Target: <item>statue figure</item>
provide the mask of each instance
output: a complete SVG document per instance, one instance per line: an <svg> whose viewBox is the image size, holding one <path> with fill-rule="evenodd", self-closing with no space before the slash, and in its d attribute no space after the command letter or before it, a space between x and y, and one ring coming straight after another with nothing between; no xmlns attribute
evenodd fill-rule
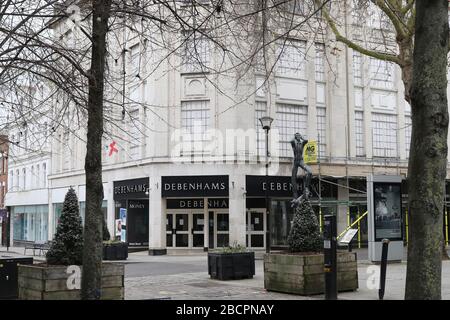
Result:
<svg viewBox="0 0 450 320"><path fill-rule="evenodd" d="M303 199L308 199L310 193L309 189L312 175L312 172L310 167L304 163L303 154L303 150L305 146L308 142L300 133L296 133L294 138L291 142L292 147L294 155L294 163L293 165L291 181L293 189L293 194L294 198L291 202L291 207L298 207L300 203ZM303 180L303 195L299 196L297 180L297 176L298 168L302 168L305 172L305 176Z"/></svg>

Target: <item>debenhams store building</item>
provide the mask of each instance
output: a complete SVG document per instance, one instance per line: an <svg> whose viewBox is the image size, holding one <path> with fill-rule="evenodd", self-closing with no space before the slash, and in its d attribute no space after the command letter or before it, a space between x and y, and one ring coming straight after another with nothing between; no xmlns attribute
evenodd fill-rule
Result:
<svg viewBox="0 0 450 320"><path fill-rule="evenodd" d="M269 176L238 174L206 175L154 176L117 181L113 181L114 219L109 219L108 226L112 228L111 220L115 221L115 229L119 219L126 217L126 221L120 226L126 231L121 234L122 240L128 242L130 247L149 249L149 253L154 255L165 254L172 250L201 251L232 245L235 243L246 244L247 248L265 250L266 244L267 219L270 218L271 248L285 247L293 214L290 204L292 197L292 188L289 176ZM321 184L321 200L337 200L337 187L332 184ZM313 179L312 185L313 193L312 202L317 207L319 185L317 179ZM266 197L270 199L269 216L266 213ZM221 172L219 167L215 172Z"/></svg>

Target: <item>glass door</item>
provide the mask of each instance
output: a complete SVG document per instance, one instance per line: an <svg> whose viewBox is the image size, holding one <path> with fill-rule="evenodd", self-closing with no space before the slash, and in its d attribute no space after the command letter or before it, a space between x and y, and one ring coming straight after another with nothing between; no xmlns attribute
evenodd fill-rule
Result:
<svg viewBox="0 0 450 320"><path fill-rule="evenodd" d="M175 230L173 222L174 222L174 215L168 213L166 217L166 246L169 247L173 247L174 245L174 238Z"/></svg>
<svg viewBox="0 0 450 320"><path fill-rule="evenodd" d="M187 214L175 214L175 246L178 247L189 247L189 215Z"/></svg>
<svg viewBox="0 0 450 320"><path fill-rule="evenodd" d="M227 213L216 213L216 247L220 248L221 247L225 247L229 246L229 214Z"/></svg>
<svg viewBox="0 0 450 320"><path fill-rule="evenodd" d="M204 214L202 213L194 213L192 216L193 220L192 229L192 246L195 247L204 247L204 227L205 223L204 218Z"/></svg>
<svg viewBox="0 0 450 320"><path fill-rule="evenodd" d="M247 210L246 223L247 223L246 227L247 233L247 247L250 248L261 249L265 248L265 242L266 232L265 234L266 227L265 210L258 209L254 210Z"/></svg>

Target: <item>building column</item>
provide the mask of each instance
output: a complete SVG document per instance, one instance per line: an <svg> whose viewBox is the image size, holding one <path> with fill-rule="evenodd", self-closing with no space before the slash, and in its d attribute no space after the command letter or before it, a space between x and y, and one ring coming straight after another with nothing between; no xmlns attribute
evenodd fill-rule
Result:
<svg viewBox="0 0 450 320"><path fill-rule="evenodd" d="M235 176L230 176L229 204L229 244L232 245L236 242L242 246L246 246L246 223L245 192L245 174L240 174Z"/></svg>
<svg viewBox="0 0 450 320"><path fill-rule="evenodd" d="M157 176L155 177L149 177L149 247L149 255L163 255L167 253L166 244L166 232L165 234L166 222L165 202L161 195L161 176Z"/></svg>
<svg viewBox="0 0 450 320"><path fill-rule="evenodd" d="M348 224L347 217L347 213L349 209L347 204L343 204L345 205L338 205L337 214L337 235L338 235L347 228ZM349 189L344 187L338 186L338 201L348 201L349 199ZM338 184L341 185L346 185L346 180L338 180Z"/></svg>
<svg viewBox="0 0 450 320"><path fill-rule="evenodd" d="M203 228L204 232L204 251L208 251L209 247L209 215L208 198L204 198L204 224Z"/></svg>

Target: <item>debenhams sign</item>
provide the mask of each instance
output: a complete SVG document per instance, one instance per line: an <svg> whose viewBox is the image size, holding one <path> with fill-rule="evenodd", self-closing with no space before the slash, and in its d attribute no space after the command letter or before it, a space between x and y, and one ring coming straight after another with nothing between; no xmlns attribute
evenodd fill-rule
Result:
<svg viewBox="0 0 450 320"><path fill-rule="evenodd" d="M149 187L149 178L145 178L141 179L138 179L119 181L114 182L114 200L129 199L136 199L147 198L149 197L147 192Z"/></svg>
<svg viewBox="0 0 450 320"><path fill-rule="evenodd" d="M198 197L221 196L229 196L229 189L228 176L169 176L167 177L162 177L162 197Z"/></svg>

